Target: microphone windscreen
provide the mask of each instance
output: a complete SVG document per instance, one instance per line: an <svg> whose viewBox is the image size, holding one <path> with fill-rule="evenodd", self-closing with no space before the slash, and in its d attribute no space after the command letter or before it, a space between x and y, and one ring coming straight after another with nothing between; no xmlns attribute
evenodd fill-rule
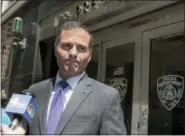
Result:
<svg viewBox="0 0 185 136"><path fill-rule="evenodd" d="M9 102L6 107L5 110L6 112L11 114L12 115L18 115L22 117L28 121L29 122L31 122L33 118L35 113L37 110L38 106L32 96L28 95L18 94L13 94L9 101Z"/></svg>
<svg viewBox="0 0 185 136"><path fill-rule="evenodd" d="M9 116L5 111L4 109L1 109L1 113L0 124L4 124L9 126L11 124L11 120Z"/></svg>

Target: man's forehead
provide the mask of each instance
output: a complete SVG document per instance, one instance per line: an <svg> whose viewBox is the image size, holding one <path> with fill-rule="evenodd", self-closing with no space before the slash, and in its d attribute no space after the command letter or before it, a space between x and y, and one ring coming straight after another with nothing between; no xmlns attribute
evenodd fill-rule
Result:
<svg viewBox="0 0 185 136"><path fill-rule="evenodd" d="M90 36L88 32L86 30L78 28L79 29L64 30L61 32L60 36L61 40L83 40L83 41L88 43L90 40Z"/></svg>
<svg viewBox="0 0 185 136"><path fill-rule="evenodd" d="M68 36L73 35L77 35L88 36L89 38L89 33L85 30L81 28L75 28L73 29L67 30L63 30L60 35L70 35Z"/></svg>

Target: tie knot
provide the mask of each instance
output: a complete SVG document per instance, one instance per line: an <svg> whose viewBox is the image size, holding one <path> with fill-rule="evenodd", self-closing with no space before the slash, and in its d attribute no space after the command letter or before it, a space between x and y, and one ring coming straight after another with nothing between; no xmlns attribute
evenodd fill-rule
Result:
<svg viewBox="0 0 185 136"><path fill-rule="evenodd" d="M62 86L62 89L64 89L70 85L66 82L68 81L63 80L58 83L58 84L61 88Z"/></svg>

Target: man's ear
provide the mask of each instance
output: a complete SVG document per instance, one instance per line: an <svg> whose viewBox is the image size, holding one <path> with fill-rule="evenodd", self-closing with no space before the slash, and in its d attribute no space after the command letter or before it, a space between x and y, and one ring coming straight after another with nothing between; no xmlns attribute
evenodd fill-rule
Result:
<svg viewBox="0 0 185 136"><path fill-rule="evenodd" d="M88 60L88 64L91 60L92 54L92 52L90 52Z"/></svg>

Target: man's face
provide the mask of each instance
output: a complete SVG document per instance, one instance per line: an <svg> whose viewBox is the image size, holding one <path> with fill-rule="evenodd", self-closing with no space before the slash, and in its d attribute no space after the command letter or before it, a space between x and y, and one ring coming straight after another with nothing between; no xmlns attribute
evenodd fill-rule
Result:
<svg viewBox="0 0 185 136"><path fill-rule="evenodd" d="M85 70L91 58L91 49L89 48L90 38L89 34L83 29L82 29L78 28L80 29L66 30L62 31L62 32L60 35L60 41L58 45L56 45L55 50L55 54L59 68L59 73L64 77L68 78L79 75L81 73Z"/></svg>

